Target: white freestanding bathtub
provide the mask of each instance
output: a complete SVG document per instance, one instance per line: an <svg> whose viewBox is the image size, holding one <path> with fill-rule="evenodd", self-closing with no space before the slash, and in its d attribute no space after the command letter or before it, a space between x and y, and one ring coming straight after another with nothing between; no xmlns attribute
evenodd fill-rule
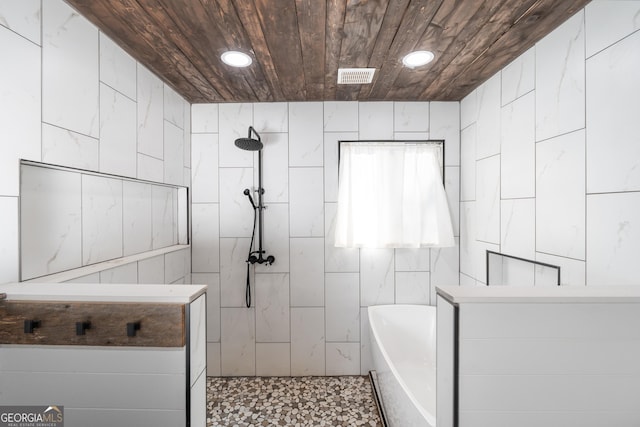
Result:
<svg viewBox="0 0 640 427"><path fill-rule="evenodd" d="M392 427L436 427L436 367L435 363L436 347L436 307L416 305L383 305L368 307L372 353L382 402L388 423Z"/></svg>

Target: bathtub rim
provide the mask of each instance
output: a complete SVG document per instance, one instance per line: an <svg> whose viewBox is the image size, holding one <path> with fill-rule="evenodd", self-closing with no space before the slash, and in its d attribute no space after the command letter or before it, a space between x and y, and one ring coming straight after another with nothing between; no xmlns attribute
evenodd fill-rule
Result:
<svg viewBox="0 0 640 427"><path fill-rule="evenodd" d="M411 402L431 426L436 426L436 414L431 414L424 408L422 404L418 402L413 393L399 374L396 368L395 364L389 362L390 360L389 356L385 348L379 344L380 342L380 338L374 322L371 321L371 313L378 311L384 311L385 308L395 310L399 307L408 308L418 308L424 311L436 311L436 306L413 304L385 304L381 305L373 305L366 308L369 316L369 327L373 334L376 340L375 345L382 354L394 377L400 384L403 390L405 391ZM436 320L436 316L434 316L434 321Z"/></svg>

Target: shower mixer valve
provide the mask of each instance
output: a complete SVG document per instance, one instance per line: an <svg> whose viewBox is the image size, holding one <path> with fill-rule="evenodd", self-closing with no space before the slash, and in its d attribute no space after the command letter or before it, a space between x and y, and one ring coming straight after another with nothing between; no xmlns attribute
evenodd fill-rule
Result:
<svg viewBox="0 0 640 427"><path fill-rule="evenodd" d="M267 265L271 265L275 261L275 257L271 255L267 256L266 258L262 258L261 256L250 255L247 261L251 264L259 263L260 264L266 263Z"/></svg>

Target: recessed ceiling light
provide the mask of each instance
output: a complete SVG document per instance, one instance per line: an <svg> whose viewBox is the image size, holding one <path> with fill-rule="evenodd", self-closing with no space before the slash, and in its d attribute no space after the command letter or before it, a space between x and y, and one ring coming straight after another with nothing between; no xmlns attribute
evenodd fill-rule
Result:
<svg viewBox="0 0 640 427"><path fill-rule="evenodd" d="M236 51L225 51L221 56L222 61L228 65L235 67L246 67L252 64L252 58L248 55L242 52Z"/></svg>
<svg viewBox="0 0 640 427"><path fill-rule="evenodd" d="M434 54L429 51L415 51L406 55L402 60L403 64L408 67L412 68L424 65L430 62L434 59Z"/></svg>

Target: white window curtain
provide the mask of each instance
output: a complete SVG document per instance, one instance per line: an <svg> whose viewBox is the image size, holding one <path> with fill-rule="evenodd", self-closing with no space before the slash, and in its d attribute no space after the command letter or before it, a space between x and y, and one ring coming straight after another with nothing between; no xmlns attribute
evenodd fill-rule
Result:
<svg viewBox="0 0 640 427"><path fill-rule="evenodd" d="M446 247L455 246L450 213L442 180L440 161L442 148L441 144L396 142L341 142L340 154L338 204L335 234L335 247L396 248Z"/></svg>

